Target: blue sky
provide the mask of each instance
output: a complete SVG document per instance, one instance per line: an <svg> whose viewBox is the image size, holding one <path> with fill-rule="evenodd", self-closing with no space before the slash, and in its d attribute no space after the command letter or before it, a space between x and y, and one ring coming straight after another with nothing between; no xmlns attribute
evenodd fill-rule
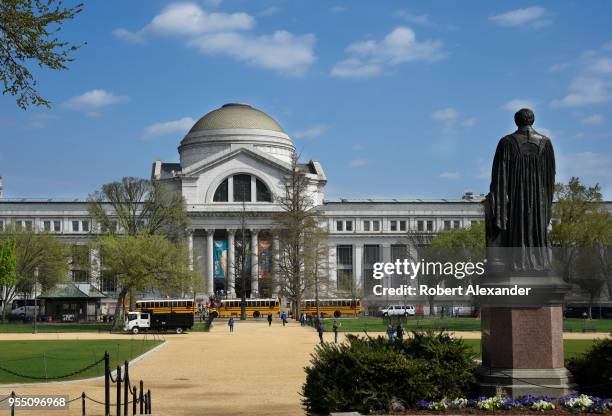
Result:
<svg viewBox="0 0 612 416"><path fill-rule="evenodd" d="M205 113L229 102L244 102L256 106L278 120L293 139L303 158L320 160L328 176L327 197L408 197L457 198L465 191L487 192L493 151L500 137L514 130L512 113L523 105L535 109L536 129L552 137L558 161L557 181L566 181L569 176L580 176L587 184L601 183L606 199L612 199L612 136L610 132L612 88L612 35L609 23L612 2L555 1L551 2L281 1L214 0L186 2L143 1L86 1L84 12L65 26L62 36L76 43L86 42L67 72L37 72L40 92L53 103L51 109L19 110L11 96L0 96L0 169L7 197L85 197L103 184L127 175L149 177L152 161L178 162L177 146L190 125Z"/></svg>

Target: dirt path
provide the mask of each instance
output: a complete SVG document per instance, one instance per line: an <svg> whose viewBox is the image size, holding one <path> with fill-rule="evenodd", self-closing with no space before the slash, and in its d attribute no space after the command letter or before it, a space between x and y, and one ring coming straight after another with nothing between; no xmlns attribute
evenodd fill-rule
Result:
<svg viewBox="0 0 612 416"><path fill-rule="evenodd" d="M237 322L234 333L230 334L224 322L220 321L210 333L192 333L181 335L165 335L166 344L131 366L130 373L133 381L144 379L146 387L152 390L154 415L302 415L299 392L304 379L303 367L308 364L309 356L317 342L317 336L313 329L292 322L286 327L275 321L270 329L265 322ZM104 398L103 379L57 384L0 386L0 398L14 390L19 394L68 394L72 399L84 391L90 396L100 400ZM63 334L0 334L0 340L35 339L126 339L132 335L120 335L85 333L67 333ZM569 333L564 335L564 339L590 339L610 336L604 333ZM103 407L88 402L88 415L103 415ZM480 339L480 332L456 332L455 335L470 339ZM61 414L80 415L80 402L76 401L68 413L54 412L48 414ZM20 411L19 415L41 415L41 411L29 412ZM325 339L331 341L334 334L326 333ZM9 414L7 409L2 409L0 415ZM111 396L114 404L116 395L113 389Z"/></svg>
<svg viewBox="0 0 612 416"><path fill-rule="evenodd" d="M234 333L230 334L224 322L219 322L210 333L192 333L181 335L166 335L166 345L130 367L131 380L143 379L152 392L154 415L301 415L299 391L304 379L303 367L308 363L310 354L317 340L315 331L291 322L286 328L276 321L270 329L265 322L237 322ZM22 385L11 387L0 387L0 398L14 390L19 394L69 394L71 399L84 392L100 401L104 398L103 379L75 383L32 385ZM103 334L13 334L1 335L0 339L73 339L116 338L122 336ZM80 402L76 401L68 413L56 412L52 414L80 415ZM103 406L87 403L89 414L103 414ZM24 411L17 414L41 415L40 411L28 413ZM115 390L110 395L114 404ZM0 416L9 410L0 410Z"/></svg>

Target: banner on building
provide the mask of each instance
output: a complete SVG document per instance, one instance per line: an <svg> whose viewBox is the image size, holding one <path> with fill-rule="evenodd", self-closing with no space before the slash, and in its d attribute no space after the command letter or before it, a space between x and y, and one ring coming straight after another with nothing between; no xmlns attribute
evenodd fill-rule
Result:
<svg viewBox="0 0 612 416"><path fill-rule="evenodd" d="M259 278L264 278L268 277L271 271L272 241L270 240L259 239L258 244L258 251L259 273Z"/></svg>
<svg viewBox="0 0 612 416"><path fill-rule="evenodd" d="M214 273L213 271L214 278L225 278L227 274L227 260L228 258L227 253L228 245L227 240L214 240Z"/></svg>

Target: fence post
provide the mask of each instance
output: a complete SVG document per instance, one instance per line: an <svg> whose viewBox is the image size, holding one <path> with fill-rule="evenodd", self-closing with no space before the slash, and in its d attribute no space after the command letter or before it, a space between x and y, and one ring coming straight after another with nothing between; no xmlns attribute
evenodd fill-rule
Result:
<svg viewBox="0 0 612 416"><path fill-rule="evenodd" d="M16 396L14 391L12 391L11 394L12 401L11 410L11 416L14 416L15 414L15 396Z"/></svg>
<svg viewBox="0 0 612 416"><path fill-rule="evenodd" d="M82 416L86 416L86 397L85 392L82 392L81 398L82 400Z"/></svg>
<svg viewBox="0 0 612 416"><path fill-rule="evenodd" d="M110 364L109 353L105 352L104 358L105 368L105 416L110 416Z"/></svg>
<svg viewBox="0 0 612 416"><path fill-rule="evenodd" d="M132 396L132 414L133 416L137 414L137 394L136 385L133 385Z"/></svg>
<svg viewBox="0 0 612 416"><path fill-rule="evenodd" d="M128 362L127 359L124 363L124 369L125 367L124 374L124 405L123 414L124 416L128 416L129 389L130 383L129 377Z"/></svg>
<svg viewBox="0 0 612 416"><path fill-rule="evenodd" d="M147 392L148 400L149 414L152 414L152 407L151 392L149 388Z"/></svg>
<svg viewBox="0 0 612 416"><path fill-rule="evenodd" d="M116 415L119 416L121 415L121 367L117 365L116 380Z"/></svg>
<svg viewBox="0 0 612 416"><path fill-rule="evenodd" d="M144 414L143 413L144 395L143 389L144 390L142 379L141 381L140 379L139 401L140 405L140 415Z"/></svg>
<svg viewBox="0 0 612 416"><path fill-rule="evenodd" d="M148 393L145 393L145 415L149 415L150 414L149 409L149 400Z"/></svg>

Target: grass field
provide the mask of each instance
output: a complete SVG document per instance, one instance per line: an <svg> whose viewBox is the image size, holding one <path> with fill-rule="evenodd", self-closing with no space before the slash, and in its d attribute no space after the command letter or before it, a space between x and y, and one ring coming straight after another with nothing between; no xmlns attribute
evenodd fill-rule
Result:
<svg viewBox="0 0 612 416"><path fill-rule="evenodd" d="M451 331L480 331L480 318L427 318L423 319L415 318L409 318L402 325L406 330L421 329L443 329ZM340 331L345 332L360 332L364 331L373 332L386 332L387 324L380 318L362 318L358 319L352 318L341 319L336 320L341 324ZM581 332L585 326L592 328L597 332L612 332L612 319L603 320L565 319L564 326L571 327L573 332ZM325 319L324 326L326 331L331 331L333 319Z"/></svg>
<svg viewBox="0 0 612 416"><path fill-rule="evenodd" d="M80 332L106 332L110 331L111 325L106 323L37 323L37 332L44 333ZM0 333L32 333L34 327L33 323L29 323L25 324L20 322L7 322L5 323L0 323Z"/></svg>
<svg viewBox="0 0 612 416"><path fill-rule="evenodd" d="M161 341L131 339L129 340L44 340L0 341L0 384L17 383L26 383L51 381L55 378L80 370L97 361L104 356L105 351L109 351L111 368L115 368L119 364L138 356L158 345ZM61 380L74 380L104 375L104 363L102 362L81 373L60 379ZM34 376L42 379L32 379L11 374L5 370L11 371L28 376Z"/></svg>
<svg viewBox="0 0 612 416"><path fill-rule="evenodd" d="M584 353L592 344L594 340L564 340L564 356L566 360L576 355ZM481 354L481 347L480 340L470 339L466 339L462 341L467 345L471 347L478 356L482 355Z"/></svg>

